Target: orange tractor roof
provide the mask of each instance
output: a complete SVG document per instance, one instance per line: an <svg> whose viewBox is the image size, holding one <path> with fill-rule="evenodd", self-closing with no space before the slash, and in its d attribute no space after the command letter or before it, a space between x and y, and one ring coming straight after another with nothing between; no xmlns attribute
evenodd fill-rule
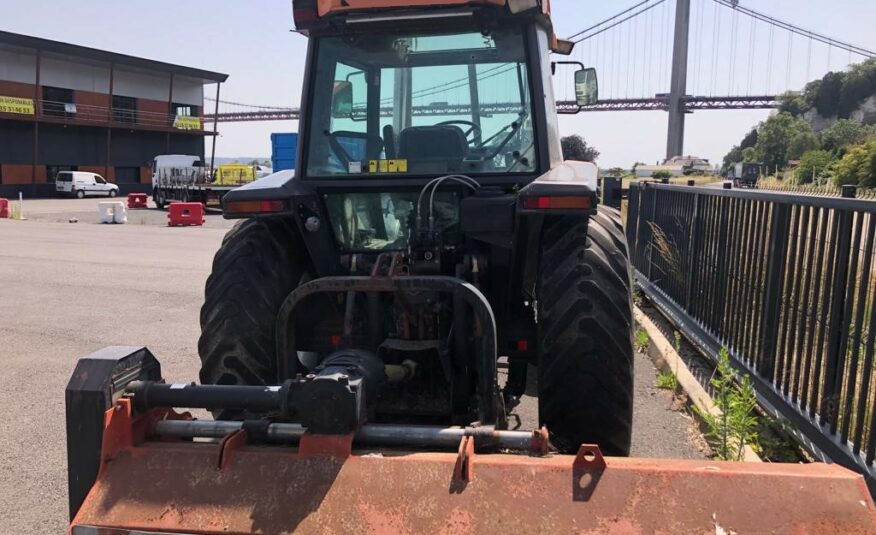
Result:
<svg viewBox="0 0 876 535"><path fill-rule="evenodd" d="M442 0L438 1L428 0L318 0L318 13L320 17L335 14L354 12L377 12L386 10L405 9L453 7L482 6L509 6L510 0ZM550 15L550 0L532 0L533 4L540 4L543 14Z"/></svg>

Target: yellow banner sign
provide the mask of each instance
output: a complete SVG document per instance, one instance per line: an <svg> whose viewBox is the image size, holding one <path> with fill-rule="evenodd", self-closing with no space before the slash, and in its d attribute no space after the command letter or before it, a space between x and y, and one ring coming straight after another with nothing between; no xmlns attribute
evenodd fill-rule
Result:
<svg viewBox="0 0 876 535"><path fill-rule="evenodd" d="M33 99L3 96L0 96L0 113L6 113L30 115L34 115L35 111Z"/></svg>
<svg viewBox="0 0 876 535"><path fill-rule="evenodd" d="M173 126L178 129L189 130L196 130L201 129L201 122L199 117L184 116L178 115L175 118Z"/></svg>

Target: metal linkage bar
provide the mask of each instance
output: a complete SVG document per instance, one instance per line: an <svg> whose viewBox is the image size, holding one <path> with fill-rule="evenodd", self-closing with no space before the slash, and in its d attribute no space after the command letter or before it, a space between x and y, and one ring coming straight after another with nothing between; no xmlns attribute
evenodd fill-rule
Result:
<svg viewBox="0 0 876 535"><path fill-rule="evenodd" d="M464 436L473 437L477 448L508 449L520 451L531 451L534 444L539 444L544 434L540 431L525 432L497 430L491 426L462 428L456 427L387 425L383 424L366 424L355 433L354 443L366 446L386 446L429 447L455 450ZM244 422L236 421L164 420L156 423L155 432L160 436L183 438L222 438L233 432L244 428ZM302 425L284 423L270 423L263 432L269 441L298 443L306 430Z"/></svg>

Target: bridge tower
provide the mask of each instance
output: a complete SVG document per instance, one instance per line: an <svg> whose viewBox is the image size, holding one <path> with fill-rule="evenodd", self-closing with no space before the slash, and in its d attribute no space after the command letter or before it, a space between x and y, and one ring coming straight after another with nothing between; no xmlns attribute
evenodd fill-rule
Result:
<svg viewBox="0 0 876 535"><path fill-rule="evenodd" d="M668 114L669 112L666 158L683 155L684 144L685 110L683 99L686 93L690 20L691 9L689 0L677 0L670 88Z"/></svg>

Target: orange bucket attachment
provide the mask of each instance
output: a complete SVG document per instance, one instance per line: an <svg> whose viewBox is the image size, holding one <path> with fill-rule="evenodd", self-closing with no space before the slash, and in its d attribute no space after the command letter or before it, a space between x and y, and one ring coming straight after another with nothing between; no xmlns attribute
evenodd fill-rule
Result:
<svg viewBox="0 0 876 535"><path fill-rule="evenodd" d="M353 436L302 435L298 447L248 444L246 430L234 431L218 442L144 440L154 413L132 419L130 402L124 398L107 415L99 476L71 525L72 535L139 533L243 534L328 533L479 533L683 533L687 534L744 533L847 534L876 533L874 506L862 477L838 466L617 458L603 458L597 446L582 446L577 456L551 455L475 454L472 437L463 437L457 453L409 452L388 449L352 450Z"/></svg>

